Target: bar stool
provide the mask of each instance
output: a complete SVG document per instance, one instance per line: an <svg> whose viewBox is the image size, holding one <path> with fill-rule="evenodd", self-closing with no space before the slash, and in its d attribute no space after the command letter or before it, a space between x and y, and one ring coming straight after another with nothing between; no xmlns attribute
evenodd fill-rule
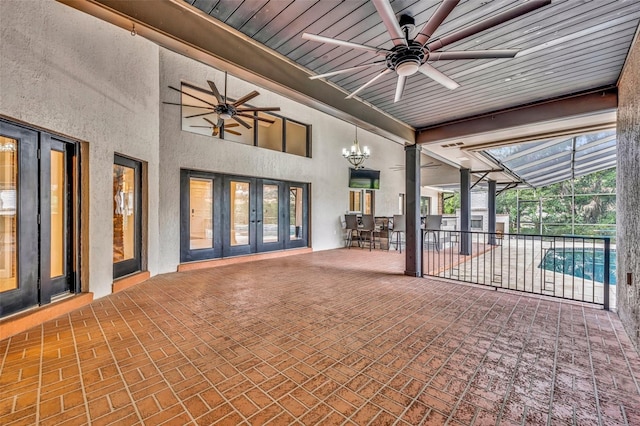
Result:
<svg viewBox="0 0 640 426"><path fill-rule="evenodd" d="M390 245L393 240L394 234L396 239L396 250L400 249L400 253L402 253L402 244L403 236L402 234L406 232L406 219L404 215L393 215L393 226L392 231L389 238Z"/></svg>

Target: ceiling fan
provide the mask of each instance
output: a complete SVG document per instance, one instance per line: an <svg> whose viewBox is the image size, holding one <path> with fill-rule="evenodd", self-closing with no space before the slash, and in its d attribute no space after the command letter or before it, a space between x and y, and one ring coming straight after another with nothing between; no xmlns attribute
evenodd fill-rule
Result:
<svg viewBox="0 0 640 426"><path fill-rule="evenodd" d="M198 128L208 128L212 129L212 136L218 136L220 128L223 128L225 133L228 133L236 135L241 136L240 132L234 130L230 130L230 128L237 127L241 125L237 123L221 124L223 120L219 119L217 123L215 123L204 116L203 119L211 125L206 126L193 125L189 127Z"/></svg>
<svg viewBox="0 0 640 426"><path fill-rule="evenodd" d="M208 110L201 113L186 116L183 118L191 118L214 114L218 114L218 120L217 127L222 127L222 120L232 119L249 130L252 126L243 119L248 119L266 122L272 124L276 121L253 114L254 112L267 111L279 111L280 107L254 107L244 106L242 105L260 94L255 90L240 98L231 103L227 96L227 74L225 71L225 81L224 96L221 95L215 84L209 80L206 80L211 90L199 89L204 92L213 95L217 103L211 102L200 97L171 86L167 86L173 90L204 103L208 106L190 105L179 103L163 102L166 104L186 106Z"/></svg>
<svg viewBox="0 0 640 426"><path fill-rule="evenodd" d="M438 51L443 47L552 3L551 0L530 0L525 3L437 39L430 40L433 34L461 0L443 0L429 20L424 25L413 39L409 37L415 26L414 18L403 13L398 21L388 0L372 0L395 46L390 49L379 48L307 33L301 36L307 40L321 42L372 52L385 58L372 63L312 76L310 79L317 79L363 69L376 65L384 64L386 68L346 97L347 99L352 98L358 93L388 73L394 72L398 75L394 102L398 102L402 97L407 77L419 72L451 90L456 89L460 85L428 63L443 60L512 58L519 52L512 49L494 50Z"/></svg>

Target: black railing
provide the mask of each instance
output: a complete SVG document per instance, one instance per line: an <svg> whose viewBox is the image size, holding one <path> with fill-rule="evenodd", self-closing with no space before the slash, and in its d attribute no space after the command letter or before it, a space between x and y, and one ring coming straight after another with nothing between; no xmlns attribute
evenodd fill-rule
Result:
<svg viewBox="0 0 640 426"><path fill-rule="evenodd" d="M434 276L510 290L519 291L602 305L607 311L610 307L610 286L616 284L615 259L615 249L611 248L610 237L562 236L511 234L434 230L423 230L423 247L422 268L424 276Z"/></svg>

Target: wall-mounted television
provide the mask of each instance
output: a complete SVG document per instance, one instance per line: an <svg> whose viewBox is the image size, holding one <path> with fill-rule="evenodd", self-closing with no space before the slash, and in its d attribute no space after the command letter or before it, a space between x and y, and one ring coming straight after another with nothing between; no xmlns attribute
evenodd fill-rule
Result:
<svg viewBox="0 0 640 426"><path fill-rule="evenodd" d="M357 189L371 189L376 190L380 188L380 171L376 170L368 169L361 169L349 168L349 187Z"/></svg>

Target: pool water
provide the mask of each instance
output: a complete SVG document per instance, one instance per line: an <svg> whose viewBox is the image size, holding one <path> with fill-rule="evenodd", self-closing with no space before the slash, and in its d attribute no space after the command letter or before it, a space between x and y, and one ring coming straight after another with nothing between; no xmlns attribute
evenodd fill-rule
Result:
<svg viewBox="0 0 640 426"><path fill-rule="evenodd" d="M604 282L604 249L579 249L567 248L553 249L548 249L538 268L565 274L572 275L578 278L582 278L599 282ZM609 281L610 285L616 285L616 251L611 249L610 256Z"/></svg>

